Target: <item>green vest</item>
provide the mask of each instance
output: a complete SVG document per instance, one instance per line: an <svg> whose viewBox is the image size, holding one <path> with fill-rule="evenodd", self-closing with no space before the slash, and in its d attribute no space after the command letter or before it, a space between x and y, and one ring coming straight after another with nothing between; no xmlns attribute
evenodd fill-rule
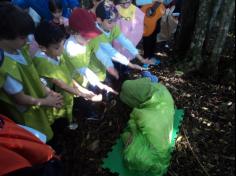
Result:
<svg viewBox="0 0 236 176"><path fill-rule="evenodd" d="M4 74L1 70L1 67L0 69L0 89L2 87L5 80L5 78Z"/></svg>
<svg viewBox="0 0 236 176"><path fill-rule="evenodd" d="M53 136L53 132L50 126L52 124L51 120L53 117L50 111L51 108L40 106L28 106L24 112L20 112L17 105L12 98L12 97L5 93L4 89L0 89L0 99L5 109L11 114L11 118L18 123L31 127L38 130L43 133L47 136L47 140L50 140ZM6 56L2 64L1 68L1 72L5 75L9 75L20 82L23 86L23 90L25 94L37 98L44 98L45 94L41 84L39 76L31 60L26 48L22 49L22 54L27 61L28 65L24 65L17 62Z"/></svg>
<svg viewBox="0 0 236 176"><path fill-rule="evenodd" d="M95 55L95 54L99 48L100 43L111 43L119 36L121 32L119 26L115 26L111 31L109 36L107 36L104 34L102 34L91 40L88 44L88 48L92 54L90 56L90 61L89 68L99 77L100 81L104 81L106 77L106 69L104 65L99 61Z"/></svg>
<svg viewBox="0 0 236 176"><path fill-rule="evenodd" d="M82 84L84 80L83 81L83 76L82 76L77 72L77 68L78 69L85 67L88 67L90 59L90 53L88 49L86 47L86 52L79 54L75 56L70 56L68 52L67 54L67 51L63 53L64 58L65 58L68 69L70 70L73 77L73 79L75 79L78 83Z"/></svg>
<svg viewBox="0 0 236 176"><path fill-rule="evenodd" d="M71 73L68 69L64 57L62 57L61 56L59 65L56 65L52 63L46 59L41 57L35 57L33 60L33 61L38 72L40 76L41 77L45 78L61 80L62 81L68 85L72 87L73 86ZM60 93L63 95L64 101L64 105L63 107L59 109L53 108L53 115L58 118L65 117L70 121L72 120L73 97L74 96L64 90L56 86L56 90L55 91ZM50 84L52 88L52 82L51 84L48 80L49 86Z"/></svg>

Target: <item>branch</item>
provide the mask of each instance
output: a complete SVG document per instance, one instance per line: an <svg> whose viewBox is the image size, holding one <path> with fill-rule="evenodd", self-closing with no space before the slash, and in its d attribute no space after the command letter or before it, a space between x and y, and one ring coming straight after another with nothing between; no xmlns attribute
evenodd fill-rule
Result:
<svg viewBox="0 0 236 176"><path fill-rule="evenodd" d="M187 143L189 147L192 152L192 153L196 160L198 162L200 166L203 170L207 176L210 176L206 169L205 168L201 163L198 157L193 150L193 149L189 141L187 136L186 135L186 131L183 127L183 132L185 137L187 141Z"/></svg>

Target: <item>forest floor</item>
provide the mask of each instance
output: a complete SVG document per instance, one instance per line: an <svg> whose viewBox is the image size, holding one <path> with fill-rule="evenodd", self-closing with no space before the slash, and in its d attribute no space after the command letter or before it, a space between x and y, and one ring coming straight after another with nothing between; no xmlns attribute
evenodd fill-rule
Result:
<svg viewBox="0 0 236 176"><path fill-rule="evenodd" d="M231 176L235 175L235 87L233 86L219 84L196 76L185 76L180 72L176 71L170 61L168 55L172 51L166 48L160 53L158 53L161 60L161 64L152 68L152 72L156 74L161 82L167 87L173 96L177 108L184 109L185 115L180 131L176 141L176 145L167 175L172 176ZM122 132L126 125L129 118L130 109L119 101L117 96L117 103L113 108L109 108L105 114L103 120L99 121L89 121L84 118L78 117L79 126L77 130L72 131L67 129L64 129L57 133L56 138L57 144L62 150L61 152L66 176L113 176L117 175L101 168L102 160L111 149L115 142Z"/></svg>

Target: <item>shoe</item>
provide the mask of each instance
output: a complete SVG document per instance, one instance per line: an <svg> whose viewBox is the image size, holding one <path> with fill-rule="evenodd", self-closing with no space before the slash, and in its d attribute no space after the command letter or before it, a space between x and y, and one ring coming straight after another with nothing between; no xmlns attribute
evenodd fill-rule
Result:
<svg viewBox="0 0 236 176"><path fill-rule="evenodd" d="M72 130L76 130L78 128L78 124L75 122L71 122L68 126L69 129Z"/></svg>

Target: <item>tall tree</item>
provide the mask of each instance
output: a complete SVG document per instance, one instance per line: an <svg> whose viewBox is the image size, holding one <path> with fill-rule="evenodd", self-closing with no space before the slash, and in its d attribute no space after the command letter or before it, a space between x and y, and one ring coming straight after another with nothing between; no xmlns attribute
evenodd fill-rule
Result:
<svg viewBox="0 0 236 176"><path fill-rule="evenodd" d="M179 32L177 36L176 47L176 55L179 61L181 61L179 65L185 72L198 71L202 72L206 75L215 76L218 74L218 66L227 35L229 31L232 20L234 16L235 6L235 0L188 0L183 2L181 25Z"/></svg>

